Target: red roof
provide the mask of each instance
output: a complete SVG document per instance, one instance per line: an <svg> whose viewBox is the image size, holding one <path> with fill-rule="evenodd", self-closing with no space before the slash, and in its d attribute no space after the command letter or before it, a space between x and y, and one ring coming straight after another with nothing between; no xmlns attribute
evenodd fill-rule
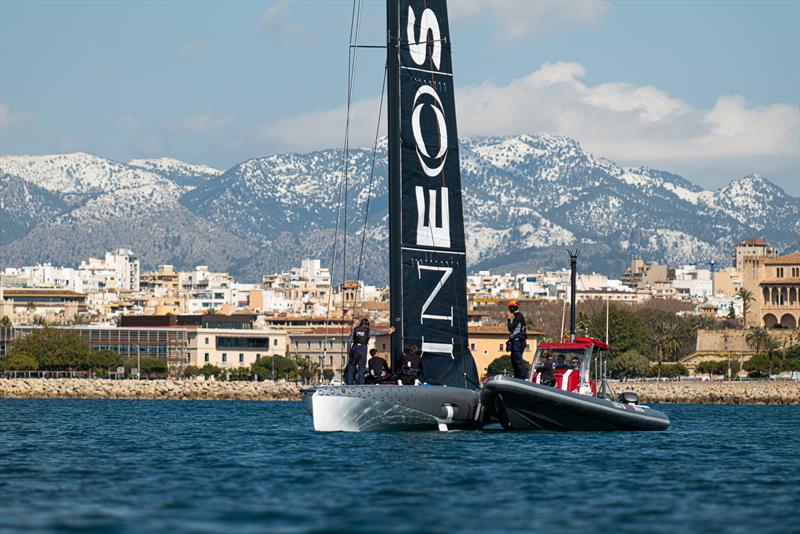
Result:
<svg viewBox="0 0 800 534"><path fill-rule="evenodd" d="M608 350L608 345L598 340L587 337L576 337L574 342L550 343L541 343L538 345L539 349L548 350L584 350L593 346L598 347L603 350Z"/></svg>

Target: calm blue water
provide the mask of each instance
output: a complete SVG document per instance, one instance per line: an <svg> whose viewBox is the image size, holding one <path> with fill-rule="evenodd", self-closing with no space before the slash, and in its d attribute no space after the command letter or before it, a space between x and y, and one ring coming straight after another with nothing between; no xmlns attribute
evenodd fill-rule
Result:
<svg viewBox="0 0 800 534"><path fill-rule="evenodd" d="M0 401L0 532L17 532L483 532L709 532L800 532L800 406L664 406L674 425L664 433L520 433L494 432L315 434L300 403L85 400L4 400Z"/></svg>

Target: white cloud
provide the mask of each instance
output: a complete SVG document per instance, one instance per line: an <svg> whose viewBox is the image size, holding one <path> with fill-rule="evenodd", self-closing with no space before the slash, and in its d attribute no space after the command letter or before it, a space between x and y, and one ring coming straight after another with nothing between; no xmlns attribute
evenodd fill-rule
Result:
<svg viewBox="0 0 800 534"><path fill-rule="evenodd" d="M596 23L608 10L608 3L600 0L575 0L571 1L549 0L523 1L519 0L468 0L449 3L449 13L454 22L466 22L481 17L490 17L491 26L497 28L494 38L501 41L512 41L536 37L547 32L566 30L583 27Z"/></svg>
<svg viewBox="0 0 800 534"><path fill-rule="evenodd" d="M543 65L534 72L503 85L488 82L456 89L459 134L463 136L551 133L575 138L589 151L624 164L645 164L696 175L731 172L727 179L762 169L797 177L800 173L800 112L797 106L782 104L751 106L740 96L722 95L710 109L698 109L658 88L621 82L589 85L582 81L586 69L578 63L559 62ZM341 145L346 110L342 107L280 119L260 129L260 138L275 150L308 150ZM355 102L351 109L352 146L369 146L373 140L378 102L376 97Z"/></svg>
<svg viewBox="0 0 800 534"><path fill-rule="evenodd" d="M204 51L207 47L207 42L203 40L199 39L195 39L186 43L181 47L180 51L181 55L187 58L193 57L199 54Z"/></svg>
<svg viewBox="0 0 800 534"><path fill-rule="evenodd" d="M25 113L20 113L12 112L10 107L7 104L0 102L0 129L6 129L15 124L22 124L30 122L32 119L32 115Z"/></svg>
<svg viewBox="0 0 800 534"><path fill-rule="evenodd" d="M209 114L190 114L179 121L167 123L167 128L172 131L187 132L195 133L212 130L229 124L232 120L230 116L224 115L216 116Z"/></svg>
<svg viewBox="0 0 800 534"><path fill-rule="evenodd" d="M265 9L260 16L260 24L262 29L270 33L277 33L281 35L290 35L297 32L298 28L289 21L288 10L288 3L284 0L279 0Z"/></svg>

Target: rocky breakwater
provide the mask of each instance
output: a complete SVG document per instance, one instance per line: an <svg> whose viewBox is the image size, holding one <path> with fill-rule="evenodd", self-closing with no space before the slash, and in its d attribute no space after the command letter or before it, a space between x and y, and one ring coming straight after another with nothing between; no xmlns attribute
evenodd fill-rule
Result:
<svg viewBox="0 0 800 534"><path fill-rule="evenodd" d="M669 381L667 382L621 382L612 384L613 390L617 393L624 391L633 391L637 393L642 403L685 403L708 404L800 404L800 381L747 381L737 382L711 381L703 382Z"/></svg>
<svg viewBox="0 0 800 534"><path fill-rule="evenodd" d="M179 380L141 380L67 379L21 379L0 379L0 398L93 398L126 399L187 400L300 400L300 388L297 384L284 382L235 382Z"/></svg>

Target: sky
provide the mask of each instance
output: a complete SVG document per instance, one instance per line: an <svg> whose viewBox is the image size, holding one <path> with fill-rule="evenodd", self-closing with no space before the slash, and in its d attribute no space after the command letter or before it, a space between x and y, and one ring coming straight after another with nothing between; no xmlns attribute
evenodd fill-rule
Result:
<svg viewBox="0 0 800 534"><path fill-rule="evenodd" d="M750 173L760 173L792 194L800 196L800 1L754 2L583 2L452 0L449 4L459 135L559 134L576 138L586 150L628 166L644 165L676 172L711 190ZM343 146L351 1L239 2L57 2L0 0L0 154L46 154L81 151L121 161L165 156L225 168L244 160L285 151L304 151ZM382 49L359 49L355 80L351 145L370 146L376 125L384 56ZM359 43L384 45L385 2L364 0Z"/></svg>

